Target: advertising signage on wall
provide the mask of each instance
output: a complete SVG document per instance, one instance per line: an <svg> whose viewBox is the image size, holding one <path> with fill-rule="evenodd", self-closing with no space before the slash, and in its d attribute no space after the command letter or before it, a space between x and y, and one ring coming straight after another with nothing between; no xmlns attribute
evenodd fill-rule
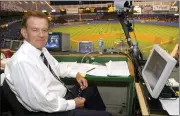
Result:
<svg viewBox="0 0 180 116"><path fill-rule="evenodd" d="M95 7L97 8L91 7L87 7L85 8L79 8L78 11L80 14L87 13L107 13L108 11L108 7Z"/></svg>
<svg viewBox="0 0 180 116"><path fill-rule="evenodd" d="M91 8L87 7L85 8L79 8L78 10L80 14L87 13L96 13L97 12L96 8Z"/></svg>
<svg viewBox="0 0 180 116"><path fill-rule="evenodd" d="M168 5L154 5L153 7L153 11L169 11L170 10L170 6Z"/></svg>

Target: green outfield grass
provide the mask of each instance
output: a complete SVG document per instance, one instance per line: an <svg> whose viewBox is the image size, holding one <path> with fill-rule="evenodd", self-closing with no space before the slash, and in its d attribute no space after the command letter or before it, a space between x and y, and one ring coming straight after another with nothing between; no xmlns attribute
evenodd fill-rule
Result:
<svg viewBox="0 0 180 116"><path fill-rule="evenodd" d="M70 33L71 38L71 45L72 49L77 49L77 42L80 41L93 41L95 51L98 47L98 41L101 36L104 40L105 45L106 49L108 47L114 46L114 43L120 41L120 39L124 39L125 42L125 35L124 37L123 31L120 24L110 23L106 22L108 23L100 24L84 24L76 26L64 26L57 28L52 29L53 32L57 32ZM146 58L149 54L149 52L152 48L153 44L158 44L166 50L166 51L171 52L173 48L178 41L178 31L179 31L178 27L165 26L155 25L139 24L135 24L134 26L134 30L136 37L137 40L139 44L139 47L143 53ZM134 34L132 32L131 35L132 40L136 39L135 38Z"/></svg>

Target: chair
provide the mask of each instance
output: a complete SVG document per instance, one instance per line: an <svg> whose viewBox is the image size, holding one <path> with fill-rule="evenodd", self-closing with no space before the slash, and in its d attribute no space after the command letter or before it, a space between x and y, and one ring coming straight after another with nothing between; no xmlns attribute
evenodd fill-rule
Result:
<svg viewBox="0 0 180 116"><path fill-rule="evenodd" d="M12 108L8 101L7 100L4 95L4 93L2 89L2 85L0 88L0 102L1 106L0 111L0 115L4 116L2 115L9 113L10 114L12 110Z"/></svg>
<svg viewBox="0 0 180 116"><path fill-rule="evenodd" d="M0 109L0 115L3 115L11 112L12 111L12 107L11 106L4 95L4 93L1 85L0 87L0 103L2 107ZM0 74L5 73L3 72L5 71L0 69ZM3 81L2 79L1 81Z"/></svg>
<svg viewBox="0 0 180 116"><path fill-rule="evenodd" d="M29 111L24 108L24 106L22 106L22 105L17 99L15 95L11 90L9 86L6 81L7 80L4 80L2 88L4 95L6 98L6 99L11 106L12 108L12 114L22 115L27 114L29 114Z"/></svg>
<svg viewBox="0 0 180 116"><path fill-rule="evenodd" d="M15 95L10 88L6 81L7 80L4 80L2 88L4 95L10 105L12 109L12 114L15 115L19 116L20 115L37 116L61 116L59 115L64 116L73 116L73 110L59 113L59 112L54 113L38 112L31 112L26 109L17 99Z"/></svg>

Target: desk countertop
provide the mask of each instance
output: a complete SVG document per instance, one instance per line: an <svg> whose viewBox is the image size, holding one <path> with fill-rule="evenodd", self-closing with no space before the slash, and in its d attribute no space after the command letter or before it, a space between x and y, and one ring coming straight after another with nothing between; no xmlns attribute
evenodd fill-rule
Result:
<svg viewBox="0 0 180 116"><path fill-rule="evenodd" d="M145 99L143 93L142 88L141 88L139 83L135 83L135 87L138 99L141 111L141 112L143 116L147 116L150 115L148 110L147 105L145 101Z"/></svg>

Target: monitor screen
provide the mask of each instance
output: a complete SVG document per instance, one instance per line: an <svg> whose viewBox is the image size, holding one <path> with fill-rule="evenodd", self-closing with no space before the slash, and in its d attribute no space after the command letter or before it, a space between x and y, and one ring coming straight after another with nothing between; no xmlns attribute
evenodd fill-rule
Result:
<svg viewBox="0 0 180 116"><path fill-rule="evenodd" d="M20 48L23 43L22 39L21 41L20 39L20 44L19 46Z"/></svg>
<svg viewBox="0 0 180 116"><path fill-rule="evenodd" d="M158 98L160 94L166 83L166 82L170 75L176 63L176 60L169 54L158 45L154 45L153 49L152 50L144 67L142 73L143 78L149 92L152 98Z"/></svg>
<svg viewBox="0 0 180 116"><path fill-rule="evenodd" d="M20 45L20 41L18 40L13 40L12 43L11 49L14 50L18 50Z"/></svg>
<svg viewBox="0 0 180 116"><path fill-rule="evenodd" d="M7 39L4 39L3 46L4 49L11 49L12 43L12 41Z"/></svg>
<svg viewBox="0 0 180 116"><path fill-rule="evenodd" d="M93 52L93 45L92 41L82 41L78 42L78 52L82 53L86 53Z"/></svg>
<svg viewBox="0 0 180 116"><path fill-rule="evenodd" d="M156 52L158 51L154 51L152 54L152 56L149 61L147 65L146 70L145 69L144 74L149 76L150 77L154 77L152 78L147 78L147 79L152 90L154 89L156 85L158 80L159 80L159 78L161 75L167 63L165 60L166 59L161 58L163 57Z"/></svg>
<svg viewBox="0 0 180 116"><path fill-rule="evenodd" d="M48 35L50 36L49 37L45 47L48 49L52 49L51 50L55 49L59 49L60 45L60 34L52 33Z"/></svg>

